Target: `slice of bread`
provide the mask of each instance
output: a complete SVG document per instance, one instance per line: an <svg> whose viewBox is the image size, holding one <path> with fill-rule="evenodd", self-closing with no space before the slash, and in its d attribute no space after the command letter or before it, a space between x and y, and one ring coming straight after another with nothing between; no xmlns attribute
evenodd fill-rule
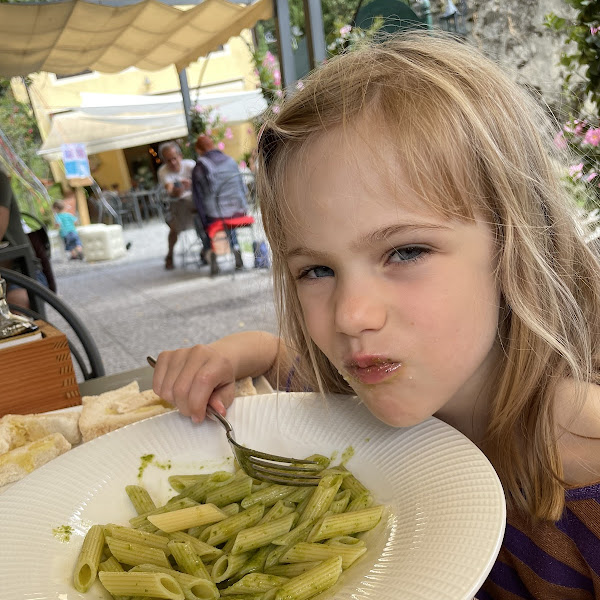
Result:
<svg viewBox="0 0 600 600"><path fill-rule="evenodd" d="M257 395L257 391L254 385L251 377L246 377L235 382L235 397Z"/></svg>
<svg viewBox="0 0 600 600"><path fill-rule="evenodd" d="M31 442L0 455L0 486L20 480L34 470L67 451L71 448L71 445L63 435L59 433L54 433Z"/></svg>
<svg viewBox="0 0 600 600"><path fill-rule="evenodd" d="M86 396L82 398L82 409L79 421L79 428L84 442L90 440L128 424L169 411L174 410L173 406L162 399L151 390L140 392L138 382L134 381L126 386L112 391L106 392L98 396Z"/></svg>
<svg viewBox="0 0 600 600"><path fill-rule="evenodd" d="M72 446L82 441L78 426L79 412L72 411L55 414L32 414L26 415L8 414L0 419L0 455L53 433L61 433Z"/></svg>

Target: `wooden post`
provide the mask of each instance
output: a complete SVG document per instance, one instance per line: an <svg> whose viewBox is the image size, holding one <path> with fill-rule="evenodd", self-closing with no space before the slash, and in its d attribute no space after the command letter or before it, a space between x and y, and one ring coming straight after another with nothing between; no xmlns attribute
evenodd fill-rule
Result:
<svg viewBox="0 0 600 600"><path fill-rule="evenodd" d="M92 181L89 177L82 179L69 179L69 185L74 188L75 192L79 222L80 225L88 225L91 223L89 213L87 202L87 198L83 186L87 185L91 185Z"/></svg>

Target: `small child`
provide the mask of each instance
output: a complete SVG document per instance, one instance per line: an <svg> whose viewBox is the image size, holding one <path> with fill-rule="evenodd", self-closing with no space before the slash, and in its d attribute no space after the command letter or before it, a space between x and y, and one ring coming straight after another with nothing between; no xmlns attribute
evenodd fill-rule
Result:
<svg viewBox="0 0 600 600"><path fill-rule="evenodd" d="M61 200L57 200L53 203L53 207L55 214L55 220L60 230L60 234L65 246L66 251L70 253L70 259L83 260L84 256L81 242L75 226L78 220L76 216L65 210L65 203Z"/></svg>
<svg viewBox="0 0 600 600"><path fill-rule="evenodd" d="M374 416L391 427L412 427L435 414L477 444L493 464L503 485L507 502L506 532L498 558L477 597L481 600L590 600L600 598L600 264L598 246L585 243L574 202L560 182L560 156L552 143L553 127L536 101L469 45L432 32L414 32L334 58L316 70L264 125L259 141L258 195L266 235L272 251L274 285L283 338L263 332L242 332L211 343L159 354L154 377L154 391L197 421L203 420L208 402L223 414L232 401L235 379L263 374L280 389L309 389L357 395Z"/></svg>

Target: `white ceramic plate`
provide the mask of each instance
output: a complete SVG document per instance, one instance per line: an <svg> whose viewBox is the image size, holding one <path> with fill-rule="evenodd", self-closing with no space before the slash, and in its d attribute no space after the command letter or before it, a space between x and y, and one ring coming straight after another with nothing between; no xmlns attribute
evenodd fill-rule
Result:
<svg viewBox="0 0 600 600"><path fill-rule="evenodd" d="M339 457L351 446L355 455L345 464L374 493L378 502L387 505L386 518L366 537L369 550L325 597L346 600L376 599L381 600L470 600L485 579L497 555L504 531L505 515L504 496L498 478L484 455L467 438L434 417L413 428L396 429L383 425L352 397L332 396L325 399L317 394L275 394L237 399L229 413L239 441L253 448L301 458L316 452ZM135 514L124 491L125 485L142 481L156 501L162 503L172 494L166 481L169 474L231 468L232 458L222 427L211 421L196 426L177 413L169 413L128 426L71 450L17 483L0 496L0 594L3 600L94 600L110 598L97 583L85 596L71 587L72 569L85 533L92 523L125 523ZM152 453L159 463L171 463L170 471L150 464L139 477L140 457ZM69 542L61 541L55 530L64 524L74 528Z"/></svg>

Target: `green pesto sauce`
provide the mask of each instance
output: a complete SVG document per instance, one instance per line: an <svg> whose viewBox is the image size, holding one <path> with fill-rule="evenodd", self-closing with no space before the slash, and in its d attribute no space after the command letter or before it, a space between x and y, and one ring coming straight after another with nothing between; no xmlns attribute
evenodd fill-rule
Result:
<svg viewBox="0 0 600 600"><path fill-rule="evenodd" d="M342 456L341 462L340 464L344 466L354 455L355 451L353 447L349 446L343 451Z"/></svg>
<svg viewBox="0 0 600 600"><path fill-rule="evenodd" d="M337 450L333 452L330 457L330 461L333 463L336 460L339 453Z"/></svg>
<svg viewBox="0 0 600 600"><path fill-rule="evenodd" d="M55 538L64 543L69 543L70 539L73 532L73 528L68 525L61 525L61 526L53 528L52 532Z"/></svg>
<svg viewBox="0 0 600 600"><path fill-rule="evenodd" d="M155 454L149 454L140 456L140 465L138 469L138 479L142 479L144 472L148 466L152 465L158 468L165 470L171 469L172 465L170 461L162 462L155 460Z"/></svg>

